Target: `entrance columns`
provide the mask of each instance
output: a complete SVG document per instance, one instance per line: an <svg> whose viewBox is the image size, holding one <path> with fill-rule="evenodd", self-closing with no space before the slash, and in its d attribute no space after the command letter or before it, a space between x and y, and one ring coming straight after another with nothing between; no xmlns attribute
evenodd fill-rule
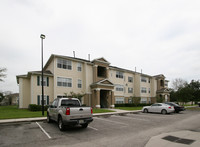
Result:
<svg viewBox="0 0 200 147"><path fill-rule="evenodd" d="M94 107L99 108L100 108L100 88L97 88L96 91L96 97L95 95L96 99L96 106Z"/></svg>
<svg viewBox="0 0 200 147"><path fill-rule="evenodd" d="M114 90L112 90L111 93L111 103L110 107L113 108L115 107L114 102Z"/></svg>

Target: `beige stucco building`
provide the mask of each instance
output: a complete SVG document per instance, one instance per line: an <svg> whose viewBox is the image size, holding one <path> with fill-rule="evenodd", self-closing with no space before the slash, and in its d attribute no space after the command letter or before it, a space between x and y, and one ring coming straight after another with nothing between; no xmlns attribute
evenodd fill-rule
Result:
<svg viewBox="0 0 200 147"><path fill-rule="evenodd" d="M69 93L71 92L78 93L82 93L86 95L82 99L82 104L93 107L100 108L115 107L115 104L120 103L132 103L134 97L141 97L141 103L152 103L156 102L156 97L162 97L165 101L169 101L169 97L168 82L163 75L152 76L141 73L112 66L110 64L107 60L103 58L95 59L92 61L76 58L65 56L55 55L51 55L49 59L44 67L44 103L47 105L51 103L55 98L60 97L65 97L65 93ZM19 108L28 108L28 104L36 104L41 105L41 71L32 71L25 75L17 75L17 82L19 85Z"/></svg>

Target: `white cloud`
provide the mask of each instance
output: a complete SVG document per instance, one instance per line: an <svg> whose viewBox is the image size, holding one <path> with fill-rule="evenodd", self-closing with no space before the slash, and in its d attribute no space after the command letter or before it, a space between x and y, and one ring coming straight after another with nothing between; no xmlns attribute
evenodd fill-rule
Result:
<svg viewBox="0 0 200 147"><path fill-rule="evenodd" d="M1 2L0 9L1 26L0 29L0 51L1 49L0 67L5 67L8 69L7 76L4 83L0 83L2 90L7 90L18 91L15 76L20 74L24 74L33 70L40 70L41 66L40 55L40 34L43 33L47 36L44 42L44 61L46 62L51 54L56 54L72 56L72 51L76 51L76 56L80 58L86 58L90 54L92 59L104 56L112 65L134 70L136 66L138 71L143 70L143 73L153 75L163 73L169 80L180 77L187 80L196 79L200 79L199 74L200 65L198 61L200 54L200 45L199 41L200 35L200 1L196 0L186 1L188 0L173 0L163 1L157 0L151 1L147 0L137 1L127 0L123 1L117 0L104 0L100 1L88 0L84 1L80 0L69 1L63 0L45 0L39 1L35 0L19 1L10 0Z"/></svg>

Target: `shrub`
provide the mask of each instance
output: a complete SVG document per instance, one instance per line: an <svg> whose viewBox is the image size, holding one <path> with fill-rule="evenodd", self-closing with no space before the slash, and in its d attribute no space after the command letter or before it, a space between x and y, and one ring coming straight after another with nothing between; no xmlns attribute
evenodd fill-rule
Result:
<svg viewBox="0 0 200 147"><path fill-rule="evenodd" d="M148 106L152 104L138 104L130 103L132 104L128 103L124 103L126 104L115 104L115 107L139 107Z"/></svg>
<svg viewBox="0 0 200 147"><path fill-rule="evenodd" d="M42 111L42 106L40 105L33 104L29 104L28 110L29 109L31 111ZM47 104L45 107L44 105L44 107L45 112L48 108Z"/></svg>

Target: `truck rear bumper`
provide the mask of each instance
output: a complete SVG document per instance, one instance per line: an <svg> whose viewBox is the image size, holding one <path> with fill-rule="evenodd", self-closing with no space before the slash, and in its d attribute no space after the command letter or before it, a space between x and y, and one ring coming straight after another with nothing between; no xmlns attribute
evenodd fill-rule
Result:
<svg viewBox="0 0 200 147"><path fill-rule="evenodd" d="M82 119L76 119L66 120L64 121L63 119L63 124L66 125L73 126L77 125L81 124L79 125L84 124L88 124L93 121L93 118L84 118Z"/></svg>

